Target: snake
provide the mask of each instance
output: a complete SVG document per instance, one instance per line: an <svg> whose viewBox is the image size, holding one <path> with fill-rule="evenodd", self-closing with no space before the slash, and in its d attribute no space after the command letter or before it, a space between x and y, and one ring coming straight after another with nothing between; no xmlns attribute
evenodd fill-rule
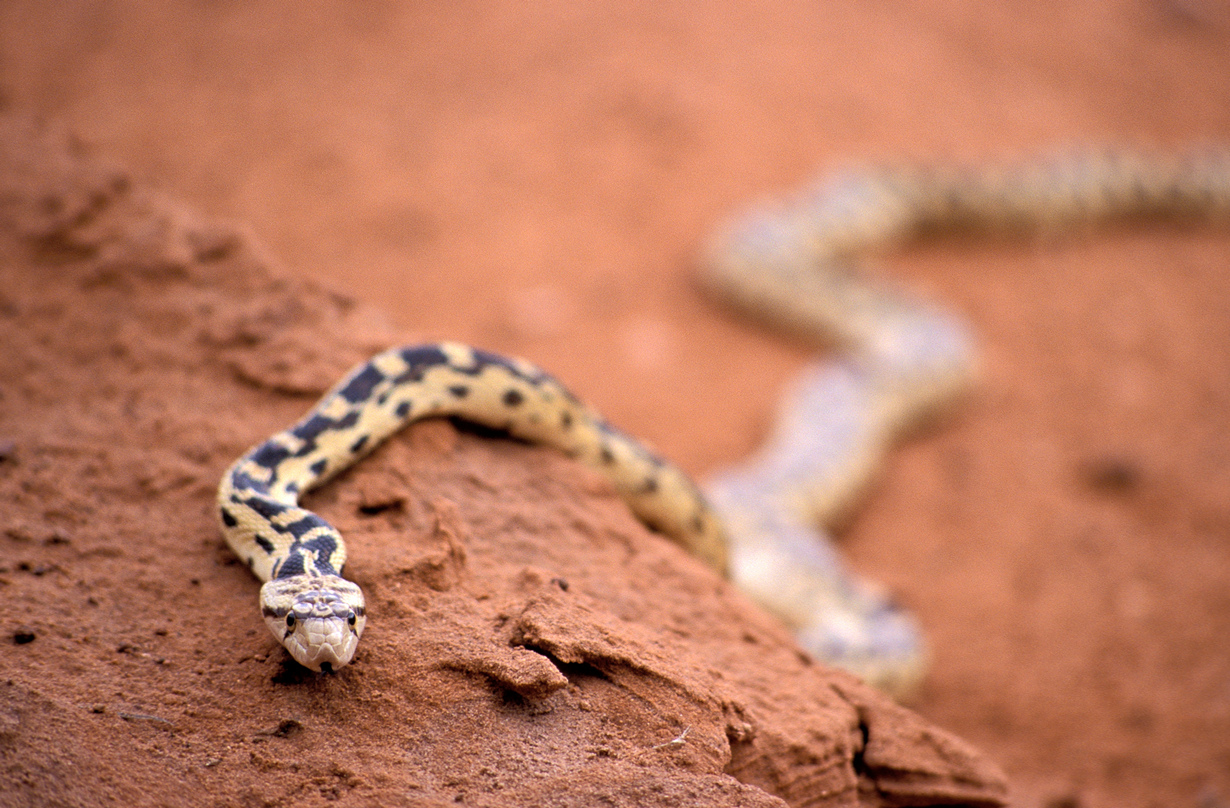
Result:
<svg viewBox="0 0 1230 808"><path fill-rule="evenodd" d="M452 342L389 349L360 364L335 385L300 421L247 452L225 474L218 490L218 514L227 543L261 581L260 609L268 627L298 663L314 671L334 671L350 662L366 624L366 604L359 586L341 576L347 555L343 536L324 519L299 505L299 497L345 470L407 424L429 417L452 417L559 450L606 477L639 518L724 574L727 568L726 541L721 523L689 476L633 438L615 428L550 375L528 362Z"/></svg>
<svg viewBox="0 0 1230 808"><path fill-rule="evenodd" d="M860 271L864 258L933 235L964 231L998 234L1059 233L1109 221L1151 218L1230 219L1230 152L1212 147L1168 155L1116 148L1079 150L1005 165L855 168L836 173L784 201L757 205L719 227L700 252L700 283L708 292L767 324L825 346L833 355L805 369L784 397L770 434L755 455L697 484L676 466L608 421L533 363L454 342L390 348L355 367L296 423L250 449L227 469L218 488L217 509L221 530L232 551L261 581L260 610L269 629L297 663L313 671L332 673L351 662L367 622L366 604L360 586L342 576L348 552L339 531L299 503L300 497L346 470L407 424L426 418L451 417L556 449L603 475L640 520L728 577L791 628L804 651L901 697L914 691L925 674L929 653L916 619L885 589L850 572L828 536L848 516L892 447L913 429L961 398L977 379L977 351L971 330L960 317Z"/></svg>

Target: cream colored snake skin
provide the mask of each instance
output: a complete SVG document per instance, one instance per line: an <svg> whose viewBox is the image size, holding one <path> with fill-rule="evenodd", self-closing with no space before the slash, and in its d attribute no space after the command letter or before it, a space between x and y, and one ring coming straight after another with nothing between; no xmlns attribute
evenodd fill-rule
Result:
<svg viewBox="0 0 1230 808"><path fill-rule="evenodd" d="M805 369L787 395L770 438L754 459L712 478L704 488L729 530L732 578L753 597L792 626L801 645L814 656L850 670L898 696L912 692L925 672L926 649L916 622L876 586L848 574L823 531L844 518L895 440L923 419L957 399L975 380L974 338L960 318L855 273L860 259L920 238L963 230L990 234L1057 233L1112 221L1161 217L1224 221L1230 218L1230 152L1212 149L1179 155L1153 155L1127 150L1086 151L1002 167L866 170L830 177L789 203L753 210L722 228L705 250L702 281L710 291L761 321L837 350L837 359Z"/></svg>
<svg viewBox="0 0 1230 808"><path fill-rule="evenodd" d="M704 279L711 289L771 323L841 347L842 359L806 372L789 397L769 443L747 465L717 476L706 487L712 504L682 472L615 428L532 364L452 342L387 350L352 370L297 423L251 449L225 473L217 493L220 524L229 546L263 582L260 608L270 630L300 664L317 671L333 671L351 661L368 617L361 590L342 576L347 548L337 529L298 504L299 497L352 465L404 425L426 417L456 417L556 448L607 476L637 516L723 572L791 625L808 651L900 696L915 686L925 669L925 649L914 622L879 589L848 574L821 530L850 506L895 438L929 412L949 402L971 383L973 344L962 323L933 308L853 275L853 258L934 231L961 228L1006 231L1057 229L1126 216L1226 217L1230 210L1230 160L1221 152L1162 159L1117 152L1081 155L1002 170L869 172L849 175L783 207L751 213L723 230L706 252Z"/></svg>

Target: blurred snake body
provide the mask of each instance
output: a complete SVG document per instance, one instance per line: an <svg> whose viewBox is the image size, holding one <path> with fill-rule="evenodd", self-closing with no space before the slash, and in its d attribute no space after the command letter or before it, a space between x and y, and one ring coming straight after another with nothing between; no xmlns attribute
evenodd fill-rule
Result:
<svg viewBox="0 0 1230 808"><path fill-rule="evenodd" d="M228 544L262 581L261 610L270 629L298 662L313 670L335 670L351 661L367 617L358 586L340 576L347 556L343 539L332 526L297 503L300 496L350 466L403 426L424 417L456 417L560 450L605 475L638 517L720 570L791 626L805 650L898 695L909 694L925 672L926 649L914 620L881 589L848 573L823 532L846 515L894 441L910 428L959 397L975 378L974 342L960 319L853 271L860 258L926 235L959 230L1007 233L1068 230L1112 220L1151 217L1230 219L1230 155L1219 150L1164 157L1117 150L1074 154L998 168L933 170L895 169L848 172L785 204L753 210L721 229L704 250L701 281L711 292L772 325L836 347L837 358L805 371L786 400L767 443L748 463L714 476L702 492L684 473L611 425L531 363L452 343L391 349L356 367L318 402L301 421L250 450L225 473L218 492L218 516Z"/></svg>

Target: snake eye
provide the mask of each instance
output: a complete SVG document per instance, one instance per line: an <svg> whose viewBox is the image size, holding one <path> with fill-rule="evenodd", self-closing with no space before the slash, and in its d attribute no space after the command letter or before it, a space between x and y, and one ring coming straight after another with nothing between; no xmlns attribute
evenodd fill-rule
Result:
<svg viewBox="0 0 1230 808"><path fill-rule="evenodd" d="M355 614L351 613L348 618L348 622L349 626L354 627L357 621L357 617Z"/></svg>
<svg viewBox="0 0 1230 808"><path fill-rule="evenodd" d="M288 613L286 617L286 625L288 629L293 629L296 623L296 618L294 613Z"/></svg>

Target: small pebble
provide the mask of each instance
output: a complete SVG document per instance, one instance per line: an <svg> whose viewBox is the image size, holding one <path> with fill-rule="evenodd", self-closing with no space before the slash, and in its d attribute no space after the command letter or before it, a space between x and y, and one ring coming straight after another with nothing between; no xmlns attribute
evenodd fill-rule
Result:
<svg viewBox="0 0 1230 808"><path fill-rule="evenodd" d="M1097 491L1114 494L1126 493L1136 488L1140 483L1141 473L1139 466L1130 460L1118 457L1107 456L1090 460L1081 465L1081 477L1088 487Z"/></svg>
<svg viewBox="0 0 1230 808"><path fill-rule="evenodd" d="M256 735L282 738L289 737L297 733L303 729L303 726L298 720L287 718L280 721L280 723L275 727L260 731Z"/></svg>

